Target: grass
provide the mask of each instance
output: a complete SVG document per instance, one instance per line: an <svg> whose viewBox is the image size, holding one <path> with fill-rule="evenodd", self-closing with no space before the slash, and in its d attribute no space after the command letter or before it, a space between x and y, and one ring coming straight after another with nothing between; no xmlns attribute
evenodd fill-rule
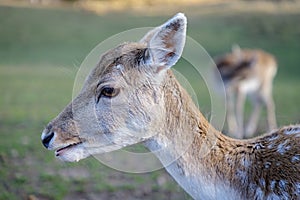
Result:
<svg viewBox="0 0 300 200"><path fill-rule="evenodd" d="M49 152L43 148L40 139L41 131L48 122L60 112L67 103L71 100L73 83L78 67L84 58L94 46L110 36L132 28L158 25L166 20L167 16L137 16L127 13L117 13L100 16L82 11L0 7L0 133L2 137L0 141L0 199L25 199L32 195L39 198L50 199L60 199L71 198L73 193L78 198L91 198L91 193L103 198L114 198L118 195L131 194L137 198L151 199L155 197L159 199L187 199L188 197L166 173L162 170L147 174L130 174L118 172L103 165L91 158L75 163L62 163L54 159L53 152ZM243 14L232 13L219 15L190 15L189 20L188 34L196 40L213 56L228 51L233 43L237 43L244 47L263 48L276 56L279 63L279 70L274 85L274 96L277 108L277 118L280 125L299 122L300 116L298 106L300 98L300 69L299 65L300 39L300 14L265 14L253 13ZM209 114L210 101L206 86L203 81L192 77L193 72L188 70L182 70L187 63L183 60L175 67L190 78L190 82L197 93L201 110ZM260 126L261 130L266 128L262 119ZM158 185L158 179L164 179L162 185ZM129 195L128 199L134 198ZM190 12L186 10L187 16Z"/></svg>

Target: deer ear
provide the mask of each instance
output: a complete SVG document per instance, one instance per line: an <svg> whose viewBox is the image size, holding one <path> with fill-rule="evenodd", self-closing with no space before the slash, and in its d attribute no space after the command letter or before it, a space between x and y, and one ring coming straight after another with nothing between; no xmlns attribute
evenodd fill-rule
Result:
<svg viewBox="0 0 300 200"><path fill-rule="evenodd" d="M232 53L235 57L238 62L241 62L243 60L242 53L240 46L237 44L233 44L232 47Z"/></svg>
<svg viewBox="0 0 300 200"><path fill-rule="evenodd" d="M186 26L187 22L186 18L183 13L179 13L162 25L154 29L146 34L140 42L146 43L147 45L148 56L145 58L146 63L154 67L157 67L157 72L161 71L161 70L170 68L178 61L181 56L184 46L186 38Z"/></svg>

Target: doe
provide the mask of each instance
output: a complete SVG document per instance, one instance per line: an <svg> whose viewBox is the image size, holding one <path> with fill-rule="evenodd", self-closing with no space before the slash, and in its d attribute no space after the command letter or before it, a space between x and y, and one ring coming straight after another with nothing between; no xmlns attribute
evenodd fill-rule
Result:
<svg viewBox="0 0 300 200"><path fill-rule="evenodd" d="M162 25L154 29L147 34L138 42L131 42L122 44L102 55L99 62L89 75L79 95L54 119L50 122L43 132L41 138L45 147L50 150L55 150L55 156L64 161L77 161L91 155L115 150L123 147L141 142L158 157L166 169L183 188L195 199L300 199L300 125L284 127L263 136L247 140L232 139L213 128L197 108L190 97L177 80L170 69L180 58L185 44L187 19L183 14L179 13ZM169 159L175 160L170 164L166 164Z"/></svg>
<svg viewBox="0 0 300 200"><path fill-rule="evenodd" d="M256 49L240 49L236 44L232 49L232 53L228 53L215 59L218 71L222 78L225 87L227 107L227 117L226 115L229 133L238 138L251 137L256 130L262 106L264 104L267 110L267 119L269 132L277 127L276 123L275 108L272 92L273 80L277 71L277 63L274 56L264 51ZM253 107L248 124L244 131L244 109L246 96L248 95Z"/></svg>

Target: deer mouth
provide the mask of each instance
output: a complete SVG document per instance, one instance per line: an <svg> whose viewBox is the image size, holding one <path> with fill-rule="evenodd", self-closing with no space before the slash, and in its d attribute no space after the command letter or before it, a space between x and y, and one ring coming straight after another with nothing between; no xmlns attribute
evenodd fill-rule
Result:
<svg viewBox="0 0 300 200"><path fill-rule="evenodd" d="M68 150L72 150L71 149L76 147L81 144L83 143L81 142L76 142L78 143L73 143L57 149L55 152L55 156L57 156L57 157L61 155L64 151Z"/></svg>

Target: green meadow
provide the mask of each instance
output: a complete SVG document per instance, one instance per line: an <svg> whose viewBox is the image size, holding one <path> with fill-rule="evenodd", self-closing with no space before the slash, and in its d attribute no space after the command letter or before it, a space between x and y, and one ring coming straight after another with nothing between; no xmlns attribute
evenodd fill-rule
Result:
<svg viewBox="0 0 300 200"><path fill-rule="evenodd" d="M93 158L89 158L76 163L64 163L55 159L54 153L45 149L41 144L40 137L43 129L51 119L57 115L72 98L73 86L77 71L85 57L97 44L111 36L130 29L142 27L151 27L161 24L171 16L145 16L127 12L98 15L84 11L67 9L42 9L7 7L2 6L0 10L0 132L0 199L25 199L29 198L46 199L183 199L190 198L163 169L154 172L142 174L134 174L119 172L104 165ZM212 57L230 50L232 44L238 44L242 47L253 48L261 48L275 55L279 64L278 73L274 82L274 96L278 123L280 126L299 123L300 115L300 64L300 13L287 13L275 14L230 12L226 14L202 14L197 15L194 10L189 16L189 9L185 11L188 18L188 35L200 43ZM183 60L177 64L176 68L188 77L197 94L200 108L206 116L210 115L210 98L203 80L194 78L191 69L183 67L188 63ZM260 121L258 133L263 133L266 129L266 120L263 116ZM251 110L248 104L247 111Z"/></svg>

